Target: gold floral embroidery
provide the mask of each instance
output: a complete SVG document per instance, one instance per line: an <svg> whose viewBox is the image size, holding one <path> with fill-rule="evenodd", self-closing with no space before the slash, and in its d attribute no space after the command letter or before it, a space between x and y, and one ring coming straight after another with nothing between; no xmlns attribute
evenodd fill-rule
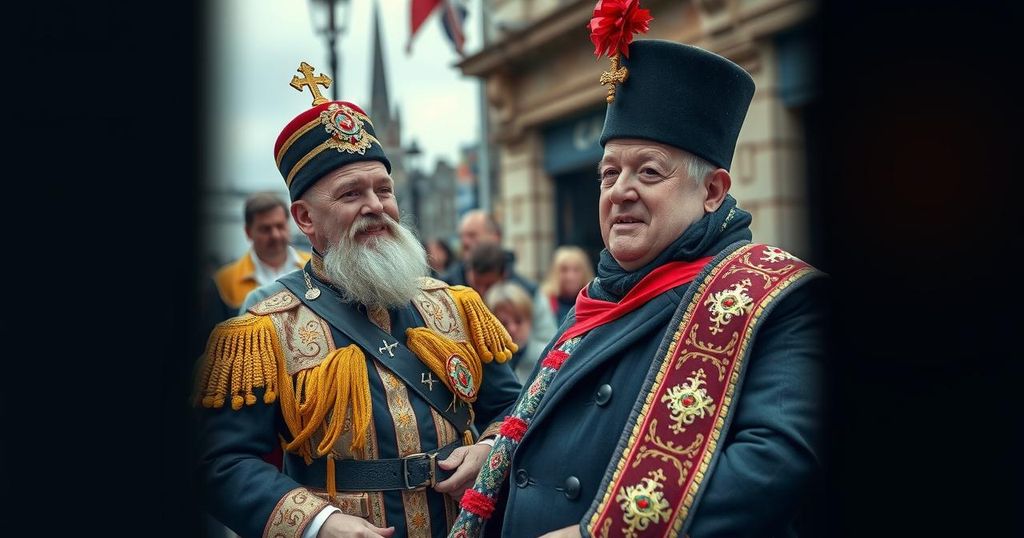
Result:
<svg viewBox="0 0 1024 538"><path fill-rule="evenodd" d="M375 360L377 370L385 385L388 404L394 425L399 455L401 457L421 452L421 446L418 425L406 386L388 370ZM411 537L427 537L431 536L429 509L427 502L427 493L423 490L401 491L406 519L407 535Z"/></svg>
<svg viewBox="0 0 1024 538"><path fill-rule="evenodd" d="M717 334L725 330L721 327L728 324L735 317L742 317L748 313L753 304L753 300L747 293L752 283L748 278L734 285L731 289L720 291L715 293L705 301L704 305L709 307L714 325L708 328L712 334Z"/></svg>
<svg viewBox="0 0 1024 538"><path fill-rule="evenodd" d="M750 258L751 252L748 251L740 257L736 265L732 267L721 276L726 277L739 272L756 275L764 279L766 286L770 286L777 282L781 276L790 274L797 265L795 264L788 264L780 268L767 267L761 264L752 262ZM796 260L795 257L790 259ZM762 257L762 261L765 261Z"/></svg>
<svg viewBox="0 0 1024 538"><path fill-rule="evenodd" d="M634 538L638 536L638 531L643 532L652 523L663 521L667 522L671 512L670 503L665 499L661 489L665 476L661 469L647 473L648 477L642 479L642 483L626 487L618 493L616 499L624 513L624 521L627 526L621 530L627 538Z"/></svg>
<svg viewBox="0 0 1024 538"><path fill-rule="evenodd" d="M395 418L398 425L403 428L408 428L414 426L414 422L413 417L411 413L401 412Z"/></svg>
<svg viewBox="0 0 1024 538"><path fill-rule="evenodd" d="M666 463L672 463L678 473L678 484L682 484L693 466L693 462L680 458L692 458L704 441L703 434L698 433L691 444L685 448L677 445L671 441L664 441L656 432L658 420L653 418L643 439L645 443L639 447L636 458L631 466L636 469L645 458L654 457Z"/></svg>
<svg viewBox="0 0 1024 538"><path fill-rule="evenodd" d="M665 395L661 399L662 403L666 403L671 412L671 417L674 422L670 427L673 432L678 434L686 430L684 425L691 425L696 418L702 418L714 412L715 407L712 397L708 395L706 389L701 386L705 384L706 375L702 367L692 376L687 378L688 383L678 384L668 389Z"/></svg>
<svg viewBox="0 0 1024 538"><path fill-rule="evenodd" d="M326 501L315 495L305 488L296 488L285 494L272 512L264 531L263 536L267 538L299 538L318 512L328 505Z"/></svg>
<svg viewBox="0 0 1024 538"><path fill-rule="evenodd" d="M319 332L308 326L300 328L298 332L301 342L308 345L316 340Z"/></svg>
<svg viewBox="0 0 1024 538"><path fill-rule="evenodd" d="M764 251L764 256L760 258L761 261L771 263L776 263L785 260L798 260L800 259L777 247L767 246Z"/></svg>
<svg viewBox="0 0 1024 538"><path fill-rule="evenodd" d="M447 286L438 289L434 283L441 282L434 280L420 280L421 291L413 301L413 303L425 321L428 328L441 335L457 341L467 341L467 334L457 307L454 301L447 291Z"/></svg>
<svg viewBox="0 0 1024 538"><path fill-rule="evenodd" d="M730 358L739 340L739 332L734 331L729 341L724 345L720 346L701 341L696 334L701 324L694 323L685 340L686 351L680 355L680 360L675 364L675 369L679 369L688 361L695 358L713 364L719 372L718 381L724 380L725 372L730 362Z"/></svg>
<svg viewBox="0 0 1024 538"><path fill-rule="evenodd" d="M588 531L597 536L609 536L611 525L627 525L620 531L627 536L650 533L661 535L682 535L685 524L707 475L723 433L755 327L767 310L767 306L779 297L784 290L805 277L820 275L815 269L793 258L778 258L777 263L751 264L750 257L772 257L763 245L750 245L739 248L721 260L697 286L680 322L671 335L671 342L654 379L654 388L645 395L640 413L624 445L632 448L616 453L610 483L586 517ZM733 320L734 330L729 339L708 337L724 332L711 330L729 322L723 318L716 326L711 318L715 313L705 308L716 291L736 291L736 283L748 287L753 283L739 275L724 283L719 280L737 273L745 273L762 277L764 286L750 288L757 299L743 315L742 324ZM693 427L686 429L682 445L662 438L657 434L675 425L670 406L659 409L660 404L669 403L662 397L674 388L683 389L681 385L714 393L713 408L705 408L705 416L694 415ZM680 476L678 490L674 481L666 482L664 474L670 467L657 468L658 477L648 473L650 457L673 465ZM718 368L717 383L725 385L715 387L710 378L696 374L689 359L699 359ZM688 365L686 382L668 381L667 376L679 377L670 370L679 370ZM664 414L668 427L658 431L654 413ZM678 389L674 394L681 405L685 396ZM647 459L647 466L641 467L641 461ZM659 512L659 505L668 509ZM698 405L696 396L691 404Z"/></svg>
<svg viewBox="0 0 1024 538"><path fill-rule="evenodd" d="M274 313L270 315L279 336L285 356L286 371L290 376L301 370L311 368L322 362L335 347L329 326L308 307L302 305L297 308Z"/></svg>

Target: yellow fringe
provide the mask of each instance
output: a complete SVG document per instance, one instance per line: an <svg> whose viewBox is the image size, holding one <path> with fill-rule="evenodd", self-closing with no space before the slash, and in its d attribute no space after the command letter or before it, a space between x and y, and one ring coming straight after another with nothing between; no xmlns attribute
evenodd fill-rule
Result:
<svg viewBox="0 0 1024 538"><path fill-rule="evenodd" d="M473 378L474 393L478 393L483 379L483 373L481 361L476 352L468 343L455 341L442 336L429 329L420 327L407 329L407 346L446 386L450 390L461 399L470 403L475 401L478 396L466 399L455 389L446 369L446 362L451 355L456 354L465 359L468 368Z"/></svg>
<svg viewBox="0 0 1024 538"><path fill-rule="evenodd" d="M310 439L323 425L323 438L316 448L315 455L319 457L329 453L343 432L346 415L352 414L352 439L350 450L355 451L364 449L372 412L368 377L365 356L355 344L331 352L322 362L315 367L298 372L294 379L294 391L291 383L282 383L281 398L282 415L293 438L284 448L288 451L302 456L309 465L314 454Z"/></svg>
<svg viewBox="0 0 1024 538"><path fill-rule="evenodd" d="M252 390L265 387L263 401L268 404L276 402L279 370L278 358L283 356L271 319L267 316L247 315L230 319L216 326L208 340L201 367L196 382L193 400L195 405L201 405L206 408L222 408L230 393L232 409L239 410L244 405L252 405L257 402Z"/></svg>
<svg viewBox="0 0 1024 538"><path fill-rule="evenodd" d="M518 348L511 338L507 331L487 308L476 291L466 286L451 286L449 290L465 322L467 332L481 359L485 362L496 360L500 363L507 361Z"/></svg>
<svg viewBox="0 0 1024 538"><path fill-rule="evenodd" d="M326 486L328 497L332 502L336 497L337 491L336 486L335 463L333 454L329 454L327 459L326 476Z"/></svg>
<svg viewBox="0 0 1024 538"><path fill-rule="evenodd" d="M468 446L474 444L474 439L471 430L465 430L463 434L463 442L464 446Z"/></svg>

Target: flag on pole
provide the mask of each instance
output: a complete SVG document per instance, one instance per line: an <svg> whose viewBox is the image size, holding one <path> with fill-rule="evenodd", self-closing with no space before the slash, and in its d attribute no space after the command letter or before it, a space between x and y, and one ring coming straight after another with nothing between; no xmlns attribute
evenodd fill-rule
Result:
<svg viewBox="0 0 1024 538"><path fill-rule="evenodd" d="M411 52L412 41L417 31L434 10L441 2L441 0L411 0L410 25L410 33L406 49L407 54Z"/></svg>
<svg viewBox="0 0 1024 538"><path fill-rule="evenodd" d="M465 6L456 0L444 0L444 10L442 18L442 22L444 30L447 36L452 43L456 51L460 56L464 56L463 48L465 43L464 24L467 14L467 10Z"/></svg>

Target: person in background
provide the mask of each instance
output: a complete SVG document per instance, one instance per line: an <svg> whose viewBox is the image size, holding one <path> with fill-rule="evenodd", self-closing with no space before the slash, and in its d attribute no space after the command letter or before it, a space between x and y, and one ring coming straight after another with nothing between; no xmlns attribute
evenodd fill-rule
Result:
<svg viewBox="0 0 1024 538"><path fill-rule="evenodd" d="M498 283L506 280L506 272L505 257L501 248L497 243L489 242L484 242L477 245L470 253L466 267L466 284L473 288L481 297L485 296L490 287Z"/></svg>
<svg viewBox="0 0 1024 538"><path fill-rule="evenodd" d="M494 243L501 246L502 240L502 230L498 223L493 216L482 210L473 210L466 213L460 222L459 235L461 246L461 259L453 262L448 271L441 279L451 285L468 285L467 267L471 254L477 245L483 243ZM515 271L515 253L509 250L502 250L505 258L504 266L506 270L505 277L517 283L522 287L532 296L537 292L537 285Z"/></svg>
<svg viewBox="0 0 1024 538"><path fill-rule="evenodd" d="M485 296L485 302L488 308L506 329L519 348L512 356L509 363L520 382L525 382L530 375L536 363L541 348L535 344L531 344L532 316L532 308L533 302L526 292L522 287L511 281L504 281L490 287Z"/></svg>
<svg viewBox="0 0 1024 538"><path fill-rule="evenodd" d="M569 311L574 306L578 292L594 278L594 269L586 253L581 248L574 246L562 246L555 250L551 267L545 280L541 286L542 293L548 300L555 318L557 325L561 325Z"/></svg>
<svg viewBox="0 0 1024 538"><path fill-rule="evenodd" d="M548 303L539 290L531 291L523 286L519 282L508 277L509 272L506 264L508 259L504 252L497 243L489 242L478 243L471 252L466 265L467 284L479 293L481 297L485 297L491 287L503 282L510 282L519 285L531 300L532 304L531 308L532 330L529 337L529 342L539 349L546 345L557 329L556 321Z"/></svg>
<svg viewBox="0 0 1024 538"><path fill-rule="evenodd" d="M439 238L435 238L429 240L424 243L424 247L427 253L429 263L432 277L438 278L446 273L454 260L454 256L452 251L445 241Z"/></svg>
<svg viewBox="0 0 1024 538"><path fill-rule="evenodd" d="M280 198L271 192L259 192L251 195L245 200L244 211L245 232L253 247L239 258L216 271L204 297L204 311L211 322L206 328L207 335L214 325L236 315L247 294L258 287L272 282L290 272L301 268L310 258L310 253L297 250L290 246L289 221L289 206Z"/></svg>

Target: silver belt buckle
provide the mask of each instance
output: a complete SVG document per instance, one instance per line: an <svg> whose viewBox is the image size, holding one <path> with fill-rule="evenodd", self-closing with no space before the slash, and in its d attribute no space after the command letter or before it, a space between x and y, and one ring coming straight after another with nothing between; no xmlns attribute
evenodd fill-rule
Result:
<svg viewBox="0 0 1024 538"><path fill-rule="evenodd" d="M425 487L434 487L436 484L436 453L415 453L402 458L402 468L404 484L407 490L413 490ZM420 459L425 459L429 460L428 480L424 483L418 484L409 484L408 462Z"/></svg>

